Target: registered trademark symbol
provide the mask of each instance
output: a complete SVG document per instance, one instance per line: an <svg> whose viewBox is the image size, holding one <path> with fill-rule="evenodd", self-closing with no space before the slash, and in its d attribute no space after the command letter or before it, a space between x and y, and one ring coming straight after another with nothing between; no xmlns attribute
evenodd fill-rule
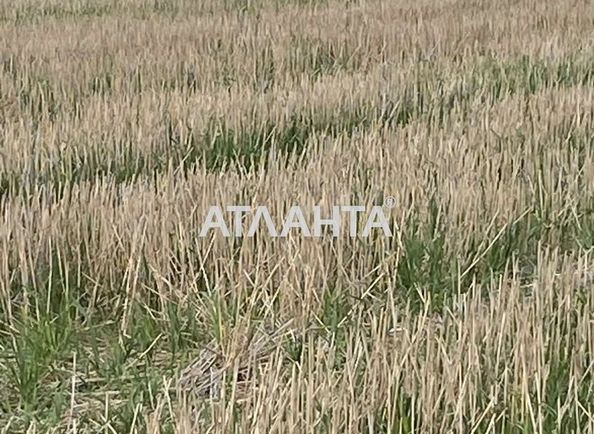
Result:
<svg viewBox="0 0 594 434"><path fill-rule="evenodd" d="M387 196L384 201L384 207L387 208L391 209L395 207L396 203L396 198L392 196Z"/></svg>

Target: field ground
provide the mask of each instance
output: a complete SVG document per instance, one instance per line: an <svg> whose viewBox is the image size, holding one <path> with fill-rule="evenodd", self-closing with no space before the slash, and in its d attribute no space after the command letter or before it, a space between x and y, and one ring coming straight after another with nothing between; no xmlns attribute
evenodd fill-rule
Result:
<svg viewBox="0 0 594 434"><path fill-rule="evenodd" d="M594 433L594 7L587 1L511 0L201 0L0 0L0 433L436 433ZM397 205L386 213L395 236L271 238L263 229L251 238L198 237L208 205L262 205L281 218L290 206L379 205L390 195Z"/></svg>

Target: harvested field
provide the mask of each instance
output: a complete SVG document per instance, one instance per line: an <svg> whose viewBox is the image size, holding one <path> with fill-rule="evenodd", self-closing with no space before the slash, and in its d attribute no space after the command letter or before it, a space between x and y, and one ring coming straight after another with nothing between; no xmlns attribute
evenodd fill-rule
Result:
<svg viewBox="0 0 594 434"><path fill-rule="evenodd" d="M0 0L0 433L189 433L546 434L594 433L594 6L585 1L481 0ZM249 206L244 228L258 206L265 206L276 225L294 205L309 213L319 205L325 217L340 204L382 208L393 235L325 231L317 238L292 230L287 237L273 237L262 224L252 236L200 235L210 206Z"/></svg>

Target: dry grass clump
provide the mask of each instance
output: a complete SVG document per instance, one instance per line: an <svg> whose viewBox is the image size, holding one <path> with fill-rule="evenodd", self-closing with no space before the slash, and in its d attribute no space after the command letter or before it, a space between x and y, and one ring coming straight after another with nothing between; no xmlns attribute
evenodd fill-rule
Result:
<svg viewBox="0 0 594 434"><path fill-rule="evenodd" d="M188 433L205 432L294 433L594 433L594 268L593 39L591 6L584 2L359 0L346 2L307 0L145 1L23 0L0 4L0 139L0 432ZM318 204L328 216L333 205L384 205L390 196L397 206L384 209L394 236L349 237L344 226L339 236L272 238L262 225L255 237L225 238L218 234L199 235L209 206L249 205L252 209L243 222L246 229L258 205L266 206L278 228L292 204L310 213Z"/></svg>
<svg viewBox="0 0 594 434"><path fill-rule="evenodd" d="M198 357L194 360L180 373L179 385L180 393L198 398L219 399L224 380L226 370L235 366L236 374L232 385L238 388L244 395L254 384L253 371L257 367L268 362L275 349L283 346L282 338L288 335L294 337L292 331L286 325L269 327L270 332L259 328L247 335L243 334L238 336L240 342L234 342L233 346L226 351L219 348L218 342L213 340L199 351Z"/></svg>

